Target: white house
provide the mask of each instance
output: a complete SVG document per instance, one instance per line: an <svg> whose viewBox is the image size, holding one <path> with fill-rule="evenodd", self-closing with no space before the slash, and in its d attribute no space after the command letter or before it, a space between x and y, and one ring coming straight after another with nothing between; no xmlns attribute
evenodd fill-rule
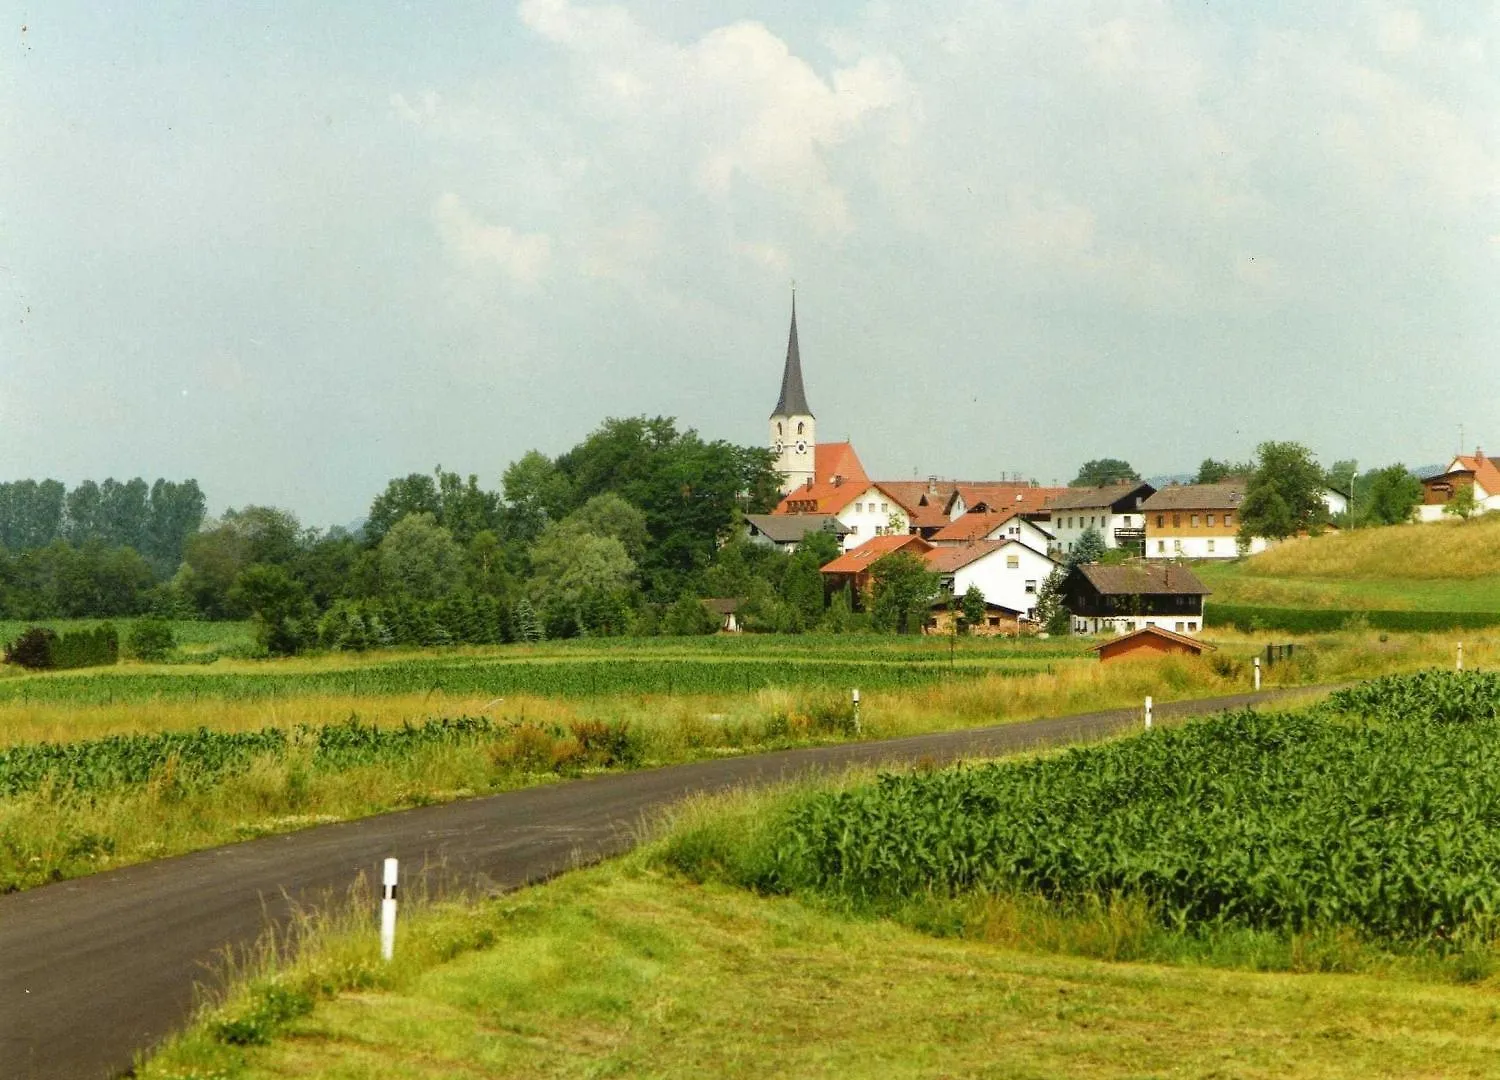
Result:
<svg viewBox="0 0 1500 1080"><path fill-rule="evenodd" d="M961 598L971 585L977 585L987 602L1024 613L1027 619L1034 620L1037 601L1042 585L1058 564L1046 555L1016 539L980 541L963 546L934 547L923 556L930 569L939 574L941 589Z"/></svg>
<svg viewBox="0 0 1500 1080"><path fill-rule="evenodd" d="M1100 533L1106 548L1134 547L1139 552L1145 541L1144 501L1157 491L1152 485L1140 481L1096 487L1069 489L1051 498L1046 505L1051 517L1048 526L1055 538L1052 554L1067 554L1090 528Z"/></svg>
<svg viewBox="0 0 1500 1080"><path fill-rule="evenodd" d="M1145 554L1146 558L1231 559L1240 555L1238 543L1239 511L1246 491L1243 482L1218 484L1171 485L1158 490L1141 504L1145 519ZM1247 553L1256 554L1267 547L1264 537L1251 540Z"/></svg>
<svg viewBox="0 0 1500 1080"><path fill-rule="evenodd" d="M1056 541L1053 534L1044 527L1014 511L1008 510L996 513L973 511L966 513L928 537L931 543L940 546L963 546L980 541L1017 540L1045 555Z"/></svg>

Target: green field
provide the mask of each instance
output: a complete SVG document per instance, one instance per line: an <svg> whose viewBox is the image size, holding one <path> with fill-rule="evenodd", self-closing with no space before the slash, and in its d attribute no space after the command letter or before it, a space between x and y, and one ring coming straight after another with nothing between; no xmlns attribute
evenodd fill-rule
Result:
<svg viewBox="0 0 1500 1080"><path fill-rule="evenodd" d="M1351 610L1451 611L1460 612L1500 612L1500 574L1474 578L1436 579L1428 578L1330 579L1318 577L1272 576L1258 570L1253 559L1223 563L1196 563L1192 570L1213 592L1207 604L1217 603L1278 608L1331 608Z"/></svg>
<svg viewBox="0 0 1500 1080"><path fill-rule="evenodd" d="M270 962L140 1074L145 1077L749 1076L1282 1077L1496 1076L1500 1050L1496 929L1500 835L1500 676L1426 673L1370 681L1301 713L1230 714L1095 746L974 767L839 779L777 792L710 799L681 810L662 838L623 860L502 899L436 907L409 920L394 966L377 961L368 905L328 922L293 965Z"/></svg>

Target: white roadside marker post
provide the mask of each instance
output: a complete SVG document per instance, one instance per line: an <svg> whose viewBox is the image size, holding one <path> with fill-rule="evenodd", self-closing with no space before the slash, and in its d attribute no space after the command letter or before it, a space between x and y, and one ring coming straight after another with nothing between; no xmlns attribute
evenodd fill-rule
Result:
<svg viewBox="0 0 1500 1080"><path fill-rule="evenodd" d="M854 716L854 731L856 735L861 734L860 703L860 692L858 688L853 688L851 692L851 697Z"/></svg>
<svg viewBox="0 0 1500 1080"><path fill-rule="evenodd" d="M1149 695L1145 697L1144 708L1144 727L1151 730L1153 717L1153 698Z"/></svg>
<svg viewBox="0 0 1500 1080"><path fill-rule="evenodd" d="M1457 653L1456 670L1460 672L1464 671L1463 658L1463 643L1458 641L1457 648Z"/></svg>
<svg viewBox="0 0 1500 1080"><path fill-rule="evenodd" d="M1261 689L1262 676L1261 671L1261 661L1258 656L1253 659L1253 678L1254 690L1258 693Z"/></svg>
<svg viewBox="0 0 1500 1080"><path fill-rule="evenodd" d="M398 861L395 857L384 859L380 938L382 960L389 961L393 958L395 938L397 905Z"/></svg>

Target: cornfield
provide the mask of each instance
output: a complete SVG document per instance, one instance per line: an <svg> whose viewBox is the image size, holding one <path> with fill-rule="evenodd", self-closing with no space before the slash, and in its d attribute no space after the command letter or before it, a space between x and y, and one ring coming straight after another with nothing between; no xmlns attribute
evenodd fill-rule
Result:
<svg viewBox="0 0 1500 1080"><path fill-rule="evenodd" d="M1500 908L1500 676L1427 672L1383 678L1339 693L1319 708L1299 713L1236 712L1042 760L910 775L888 775L854 791L817 793L797 803L777 835L767 886L784 889L808 887L867 903L978 890L1029 891L1063 903L1097 897L1136 896L1151 900L1167 924L1182 930L1209 923L1294 930L1336 925L1386 940L1446 941L1470 931L1493 933Z"/></svg>

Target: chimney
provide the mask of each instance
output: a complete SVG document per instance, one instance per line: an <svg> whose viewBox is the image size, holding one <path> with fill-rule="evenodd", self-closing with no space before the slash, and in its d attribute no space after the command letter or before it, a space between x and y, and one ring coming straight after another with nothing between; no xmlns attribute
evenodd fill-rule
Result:
<svg viewBox="0 0 1500 1080"><path fill-rule="evenodd" d="M927 493L930 495L934 495L937 493L938 479L936 475L929 475L927 482Z"/></svg>
<svg viewBox="0 0 1500 1080"><path fill-rule="evenodd" d="M1477 464L1482 466L1485 461L1485 457L1481 448L1476 447L1474 454L1475 459Z"/></svg>

